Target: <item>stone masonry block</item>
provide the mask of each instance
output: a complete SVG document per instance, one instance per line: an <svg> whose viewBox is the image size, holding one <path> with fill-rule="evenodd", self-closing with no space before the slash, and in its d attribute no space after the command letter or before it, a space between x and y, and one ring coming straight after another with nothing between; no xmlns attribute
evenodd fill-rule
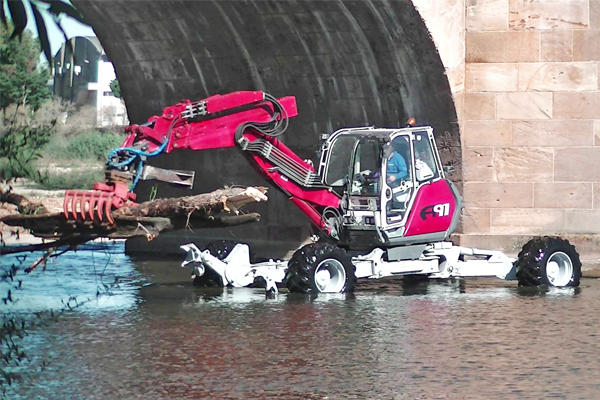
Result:
<svg viewBox="0 0 600 400"><path fill-rule="evenodd" d="M600 30L587 30L583 31L573 31L573 61L600 61Z"/></svg>
<svg viewBox="0 0 600 400"><path fill-rule="evenodd" d="M538 183L534 184L534 208L592 208L592 201L593 183L574 183L566 182L564 183Z"/></svg>
<svg viewBox="0 0 600 400"><path fill-rule="evenodd" d="M468 181L464 183L464 193L465 207L468 208L472 207L477 208L530 208L533 204L533 183L512 183L492 182L480 183Z"/></svg>
<svg viewBox="0 0 600 400"><path fill-rule="evenodd" d="M600 92L571 93L565 92L556 92L553 97L553 119L600 119L600 107L597 105L600 104Z"/></svg>
<svg viewBox="0 0 600 400"><path fill-rule="evenodd" d="M508 29L508 2L505 0L469 0L467 3L466 18L466 25L467 31L504 31Z"/></svg>
<svg viewBox="0 0 600 400"><path fill-rule="evenodd" d="M552 62L568 62L573 61L573 30L552 30L550 31L545 31L541 33L541 61Z"/></svg>
<svg viewBox="0 0 600 400"><path fill-rule="evenodd" d="M593 183L593 208L596 209L600 209L600 183Z"/></svg>
<svg viewBox="0 0 600 400"><path fill-rule="evenodd" d="M465 120L494 120L496 111L495 107L495 95L490 93L464 93L463 116Z"/></svg>
<svg viewBox="0 0 600 400"><path fill-rule="evenodd" d="M551 119L552 115L552 105L553 93L549 92L523 92L521 93L500 93L496 95L496 110L498 119L523 120Z"/></svg>
<svg viewBox="0 0 600 400"><path fill-rule="evenodd" d="M518 91L588 91L597 90L598 86L598 80L597 67L595 63L586 63L581 62L577 63L523 63L519 64L518 85Z"/></svg>
<svg viewBox="0 0 600 400"><path fill-rule="evenodd" d="M457 92L453 92L452 98L453 96L453 98L457 116L457 120L460 124L464 119L464 100L465 94L464 90L462 90ZM458 129L462 130L462 126Z"/></svg>
<svg viewBox="0 0 600 400"><path fill-rule="evenodd" d="M463 210L461 217L462 225L463 229L462 232L467 234L472 233L490 233L490 216L491 212L490 209L468 208Z"/></svg>
<svg viewBox="0 0 600 400"><path fill-rule="evenodd" d="M519 79L519 75L518 64L510 63L506 64L490 63L472 64L466 64L466 76L465 87L468 92L502 92L517 91Z"/></svg>
<svg viewBox="0 0 600 400"><path fill-rule="evenodd" d="M572 146L589 146L593 145L594 120L548 120L546 121L512 121L512 142L513 146L537 147Z"/></svg>
<svg viewBox="0 0 600 400"><path fill-rule="evenodd" d="M566 210L566 218L565 231L566 233L589 234L596 234L600 233L600 210Z"/></svg>
<svg viewBox="0 0 600 400"><path fill-rule="evenodd" d="M462 133L464 136L464 143L468 146L509 146L511 143L511 121L465 121L464 124Z"/></svg>
<svg viewBox="0 0 600 400"><path fill-rule="evenodd" d="M559 148L555 149L554 169L554 180L558 182L600 182L600 154L600 147L574 147L572 148Z"/></svg>
<svg viewBox="0 0 600 400"><path fill-rule="evenodd" d="M493 147L464 147L463 154L463 179L472 182L477 182L494 181L495 177L493 161Z"/></svg>
<svg viewBox="0 0 600 400"><path fill-rule="evenodd" d="M513 30L550 29L585 29L588 27L589 15L589 0L545 0L541 1L519 0L510 0L509 7L509 29Z"/></svg>
<svg viewBox="0 0 600 400"><path fill-rule="evenodd" d="M600 120L596 120L595 122L594 120L594 139L593 139L595 147L596 146L600 146Z"/></svg>
<svg viewBox="0 0 600 400"><path fill-rule="evenodd" d="M539 61L540 44L540 32L467 32L466 37L466 63L503 63L526 62L535 62Z"/></svg>
<svg viewBox="0 0 600 400"><path fill-rule="evenodd" d="M544 148L539 148L512 147L508 148L494 148L494 166L497 176L498 181L505 182L545 182L552 181L553 177L553 165L554 149Z"/></svg>
<svg viewBox="0 0 600 400"><path fill-rule="evenodd" d="M546 234L550 235L562 232L565 224L565 210L533 209L518 209L495 209L491 210L491 225L490 230L492 234Z"/></svg>
<svg viewBox="0 0 600 400"><path fill-rule="evenodd" d="M591 0L590 3L590 28L593 29L599 29L600 27L600 2L596 0Z"/></svg>
<svg viewBox="0 0 600 400"><path fill-rule="evenodd" d="M445 71L450 87L452 93L455 94L461 91L464 91L465 81L465 62L459 65L451 68L446 68L446 71Z"/></svg>

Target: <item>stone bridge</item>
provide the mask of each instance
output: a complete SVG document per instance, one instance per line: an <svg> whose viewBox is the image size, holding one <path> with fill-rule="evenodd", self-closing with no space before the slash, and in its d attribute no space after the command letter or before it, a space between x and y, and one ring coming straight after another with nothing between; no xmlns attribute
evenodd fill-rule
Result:
<svg viewBox="0 0 600 400"><path fill-rule="evenodd" d="M293 120L283 140L302 157L315 159L319 134L354 125L400 126L410 117L435 128L444 161L455 165L456 171L452 178L461 185L466 205L458 238L463 245L504 250L512 255L533 234L564 234L578 246L588 269L599 261L596 234L600 233L600 147L600 119L598 69L600 58L600 0L482 0L242 1L179 1L77 0L73 2L91 22L115 68L132 122L142 122L165 106L184 98L195 99L237 90L264 90L276 96L296 95L300 114ZM258 208L264 219L253 226L210 232L211 236L251 241L259 252L267 250L273 257L302 243L309 235L308 222L283 195L272 189L268 207ZM156 157L155 165L197 170L195 189L206 192L226 184L257 185L265 184L234 148L199 152L182 152ZM129 245L148 250L196 238L188 231L158 239L149 246L133 241ZM158 196L175 196L190 194L158 184ZM155 183L140 186L139 195L146 198Z"/></svg>

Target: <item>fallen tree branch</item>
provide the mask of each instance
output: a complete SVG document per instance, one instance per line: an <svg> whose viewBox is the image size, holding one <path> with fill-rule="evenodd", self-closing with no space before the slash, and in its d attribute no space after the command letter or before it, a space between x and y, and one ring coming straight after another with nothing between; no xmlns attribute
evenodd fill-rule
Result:
<svg viewBox="0 0 600 400"><path fill-rule="evenodd" d="M74 241L78 242L84 237L85 241L100 237L120 239L136 236L144 236L149 240L154 239L160 232L191 227L206 228L231 226L260 221L259 213L240 214L239 209L249 203L267 200L265 187L251 188L227 188L200 195L150 201L134 206L128 206L112 212L115 225L99 221L66 219L62 213L56 213L29 215L11 215L0 218L0 222L13 226L29 229L34 236L55 240L52 244L34 245L39 247L25 246L18 246L26 251L42 250L52 247L54 243ZM8 254L15 251L5 247L0 249L0 254Z"/></svg>
<svg viewBox="0 0 600 400"><path fill-rule="evenodd" d="M41 257L29 267L25 269L25 273L29 273L34 270L37 266L44 262L45 263L50 255L56 250L56 247L52 247Z"/></svg>
<svg viewBox="0 0 600 400"><path fill-rule="evenodd" d="M50 212L41 204L39 203L32 202L25 197L21 195L14 193L11 186L2 185L0 188L0 202L16 205L19 213L27 215L46 214Z"/></svg>
<svg viewBox="0 0 600 400"><path fill-rule="evenodd" d="M170 218L186 216L193 214L196 218L204 216L208 216L223 212L237 211L246 204L253 202L266 201L266 187L232 188L220 189L210 193L178 198L171 198L159 199L145 202L136 206L124 207L113 212L113 216L122 215L140 217L166 217Z"/></svg>
<svg viewBox="0 0 600 400"><path fill-rule="evenodd" d="M61 239L54 241L37 244L28 245L24 245L6 246L0 247L0 255L14 254L19 253L27 252L40 251L50 249L55 249L59 247L68 246L73 247L91 240L95 239L95 237L81 237L77 238L69 237L70 238Z"/></svg>

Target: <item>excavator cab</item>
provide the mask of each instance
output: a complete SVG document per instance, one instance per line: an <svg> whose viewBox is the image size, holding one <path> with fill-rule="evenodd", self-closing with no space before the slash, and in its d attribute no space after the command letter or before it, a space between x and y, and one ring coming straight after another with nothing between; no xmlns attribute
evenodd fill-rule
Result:
<svg viewBox="0 0 600 400"><path fill-rule="evenodd" d="M319 172L325 184L342 196L341 209L343 216L343 226L340 233L340 240L347 243L349 247L390 246L445 239L455 229L462 204L458 193L450 181L446 181L431 127L410 127L400 129L354 128L337 131L328 138L322 148Z"/></svg>

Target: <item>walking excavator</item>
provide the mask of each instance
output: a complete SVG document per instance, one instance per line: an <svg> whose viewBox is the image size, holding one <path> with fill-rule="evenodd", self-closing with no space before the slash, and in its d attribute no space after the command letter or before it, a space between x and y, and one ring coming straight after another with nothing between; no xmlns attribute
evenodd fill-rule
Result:
<svg viewBox="0 0 600 400"><path fill-rule="evenodd" d="M296 250L291 259L251 263L249 245L227 241L213 242L202 251L193 243L181 246L188 254L182 266L191 267L196 285L247 287L260 282L273 292L284 286L291 292L316 293L351 292L357 279L393 276L425 276L431 278L491 276L518 281L520 286L541 286L572 287L580 285L581 263L575 248L567 240L557 237L535 237L525 245L516 260L499 251L474 249L454 245L448 238L457 228L463 206L461 195L445 174L431 126L415 126L413 121L405 127L393 128L359 127L342 129L321 138L318 166L301 158L279 140L291 118L298 114L295 98L291 96L278 99L262 91L241 91L223 95L215 95L196 102L185 100L164 109L161 115L152 116L146 124L126 126L127 136L122 146L112 151L108 157L105 182L95 184L92 191L67 191L64 204L65 218L111 219L111 210L133 203L135 185L142 179L158 179L191 188L194 172L161 169L145 164L149 158L162 152L237 147L255 169L304 213L318 231L314 241Z"/></svg>

